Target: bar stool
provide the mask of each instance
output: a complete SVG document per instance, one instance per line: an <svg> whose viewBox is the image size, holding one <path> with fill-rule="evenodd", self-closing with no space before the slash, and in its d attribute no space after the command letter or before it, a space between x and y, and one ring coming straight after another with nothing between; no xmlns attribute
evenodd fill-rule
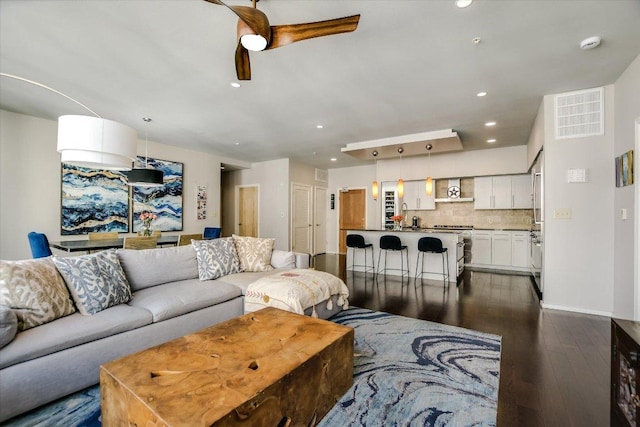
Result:
<svg viewBox="0 0 640 427"><path fill-rule="evenodd" d="M364 267L364 272L371 271L375 273L375 268L373 246L371 243L365 243L364 236L357 234L350 234L346 236L347 254L350 248L352 248L352 272L354 271L354 267ZM358 249L364 250L364 265L355 265L355 257ZM368 266L367 261L367 249L371 248L372 266Z"/></svg>
<svg viewBox="0 0 640 427"><path fill-rule="evenodd" d="M424 237L419 239L418 244L418 257L416 263L416 272L415 277L416 283L419 276L418 273L418 269L420 258L422 258L422 266L420 273L421 281L424 273L441 274L443 277L445 288L449 279L449 270L448 253L447 248L443 247L441 239L432 237ZM440 254L442 257L442 272L428 271L424 271L424 256L429 253L434 254ZM445 254L446 256L446 263L445 260Z"/></svg>
<svg viewBox="0 0 640 427"><path fill-rule="evenodd" d="M406 272L407 279L409 276L409 267L408 250L406 245L402 245L400 238L394 235L384 235L380 237L380 246L378 264L378 274L382 272L385 275L387 270L399 270L403 273L400 275L404 278ZM388 251L399 251L401 258L401 269L393 268L387 268L387 257ZM380 260L382 251L385 251L384 268L380 270L381 263ZM406 270L404 266L404 257L403 253L406 253Z"/></svg>

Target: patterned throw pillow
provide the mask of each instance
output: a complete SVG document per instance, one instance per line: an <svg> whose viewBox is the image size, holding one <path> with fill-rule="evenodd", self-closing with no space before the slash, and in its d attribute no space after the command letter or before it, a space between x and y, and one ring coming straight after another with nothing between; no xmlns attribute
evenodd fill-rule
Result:
<svg viewBox="0 0 640 427"><path fill-rule="evenodd" d="M274 270L270 263L275 239L271 238L260 238L232 235L236 248L240 262L241 271L257 272Z"/></svg>
<svg viewBox="0 0 640 427"><path fill-rule="evenodd" d="M51 257L37 259L14 261L0 261L0 304L10 307L16 314L18 321L18 330L22 331L74 313L75 309L68 290Z"/></svg>
<svg viewBox="0 0 640 427"><path fill-rule="evenodd" d="M219 238L211 240L193 240L192 244L195 249L197 258L199 278L201 280L212 280L226 275L240 272L240 266L234 243L232 238Z"/></svg>
<svg viewBox="0 0 640 427"><path fill-rule="evenodd" d="M93 254L74 257L62 258L55 257L54 262L67 284L80 313L84 315L92 315L113 306L128 302L132 296L129 284L116 254L116 250L107 250Z"/></svg>

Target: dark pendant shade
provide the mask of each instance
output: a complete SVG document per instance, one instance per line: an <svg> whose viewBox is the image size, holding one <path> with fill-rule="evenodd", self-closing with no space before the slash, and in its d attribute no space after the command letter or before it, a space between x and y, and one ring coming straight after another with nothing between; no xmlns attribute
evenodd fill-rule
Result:
<svg viewBox="0 0 640 427"><path fill-rule="evenodd" d="M160 186L164 185L163 178L163 173L161 170L151 169L145 169L137 168L130 171L123 172L127 178L129 186L150 187Z"/></svg>

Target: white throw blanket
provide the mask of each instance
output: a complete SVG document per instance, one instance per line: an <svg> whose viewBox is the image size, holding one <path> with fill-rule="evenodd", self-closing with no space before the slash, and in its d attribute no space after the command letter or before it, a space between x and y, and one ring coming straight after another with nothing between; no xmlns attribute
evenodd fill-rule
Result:
<svg viewBox="0 0 640 427"><path fill-rule="evenodd" d="M293 269L264 277L249 285L245 295L245 313L255 311L269 306L304 315L304 310L313 306L312 317L318 317L315 305L326 300L327 310L333 310L332 295L338 295L337 305L342 305L344 309L348 308L348 300L349 292L344 282L334 275L316 270L304 269Z"/></svg>

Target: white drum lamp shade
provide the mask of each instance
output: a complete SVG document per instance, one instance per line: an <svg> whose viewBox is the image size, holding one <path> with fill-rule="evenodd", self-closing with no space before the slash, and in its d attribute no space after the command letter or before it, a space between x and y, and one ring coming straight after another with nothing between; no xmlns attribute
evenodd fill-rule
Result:
<svg viewBox="0 0 640 427"><path fill-rule="evenodd" d="M137 133L135 129L114 121L97 117L74 115L59 116L58 123L58 132L57 151L61 153L61 162L77 166L115 170L130 170L136 156L137 142Z"/></svg>

